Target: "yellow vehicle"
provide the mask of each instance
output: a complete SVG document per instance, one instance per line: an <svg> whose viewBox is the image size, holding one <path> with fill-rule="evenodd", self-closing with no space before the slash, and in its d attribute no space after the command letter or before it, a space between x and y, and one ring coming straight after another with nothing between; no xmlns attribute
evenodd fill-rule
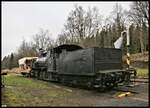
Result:
<svg viewBox="0 0 150 108"><path fill-rule="evenodd" d="M30 71L32 67L33 62L38 58L36 57L25 57L18 60L18 61L20 73L24 76L29 76Z"/></svg>

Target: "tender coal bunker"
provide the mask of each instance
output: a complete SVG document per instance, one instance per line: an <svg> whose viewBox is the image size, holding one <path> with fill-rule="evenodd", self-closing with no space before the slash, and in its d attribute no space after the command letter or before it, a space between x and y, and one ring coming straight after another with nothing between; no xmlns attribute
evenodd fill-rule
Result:
<svg viewBox="0 0 150 108"><path fill-rule="evenodd" d="M93 71L93 48L87 48L85 49L84 49L72 52L73 53L68 53L67 55L63 54L60 54L60 57L58 63L58 69L59 73L57 74L64 74L79 75L94 75L95 73Z"/></svg>
<svg viewBox="0 0 150 108"><path fill-rule="evenodd" d="M67 51L72 51L81 49L83 48L77 45L73 45L63 44L65 45L61 45L55 48L54 47L54 52L57 53L61 53L63 49L64 50L65 49Z"/></svg>

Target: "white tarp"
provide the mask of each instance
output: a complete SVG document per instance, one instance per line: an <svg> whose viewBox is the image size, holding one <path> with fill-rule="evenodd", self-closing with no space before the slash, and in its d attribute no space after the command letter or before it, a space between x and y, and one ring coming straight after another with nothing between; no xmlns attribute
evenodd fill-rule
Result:
<svg viewBox="0 0 150 108"><path fill-rule="evenodd" d="M37 58L38 57L25 57L18 60L19 65L24 64L26 60L29 60Z"/></svg>
<svg viewBox="0 0 150 108"><path fill-rule="evenodd" d="M122 36L116 41L115 41L114 45L116 49L120 49L123 42L123 36Z"/></svg>
<svg viewBox="0 0 150 108"><path fill-rule="evenodd" d="M19 65L24 64L26 59L24 58L18 60Z"/></svg>

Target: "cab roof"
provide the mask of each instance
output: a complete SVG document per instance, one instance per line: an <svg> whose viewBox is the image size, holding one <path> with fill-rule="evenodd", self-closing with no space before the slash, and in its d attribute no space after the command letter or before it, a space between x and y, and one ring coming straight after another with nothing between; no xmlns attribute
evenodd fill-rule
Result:
<svg viewBox="0 0 150 108"><path fill-rule="evenodd" d="M62 45L61 45L57 47L54 48L55 53L61 53L63 49L66 49L66 51L72 51L76 50L83 49L82 47L77 45L71 44L64 44Z"/></svg>

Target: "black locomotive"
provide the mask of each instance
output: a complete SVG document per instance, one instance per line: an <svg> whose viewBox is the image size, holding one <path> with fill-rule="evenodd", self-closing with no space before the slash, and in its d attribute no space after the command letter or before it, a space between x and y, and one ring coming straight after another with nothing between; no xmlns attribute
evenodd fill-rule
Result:
<svg viewBox="0 0 150 108"><path fill-rule="evenodd" d="M128 84L130 80L130 77L133 72L133 70L127 69L123 69L122 64L122 52L120 49L110 48L101 48L97 47L85 48L75 45L70 45L64 44L66 45L61 45L57 47L49 49L46 51L42 50L41 48L40 53L40 54L36 61L33 64L32 68L30 72L30 76L33 77L44 80L52 81L56 81L67 85L78 86L92 88L111 88L116 86L121 83L126 84Z"/></svg>

